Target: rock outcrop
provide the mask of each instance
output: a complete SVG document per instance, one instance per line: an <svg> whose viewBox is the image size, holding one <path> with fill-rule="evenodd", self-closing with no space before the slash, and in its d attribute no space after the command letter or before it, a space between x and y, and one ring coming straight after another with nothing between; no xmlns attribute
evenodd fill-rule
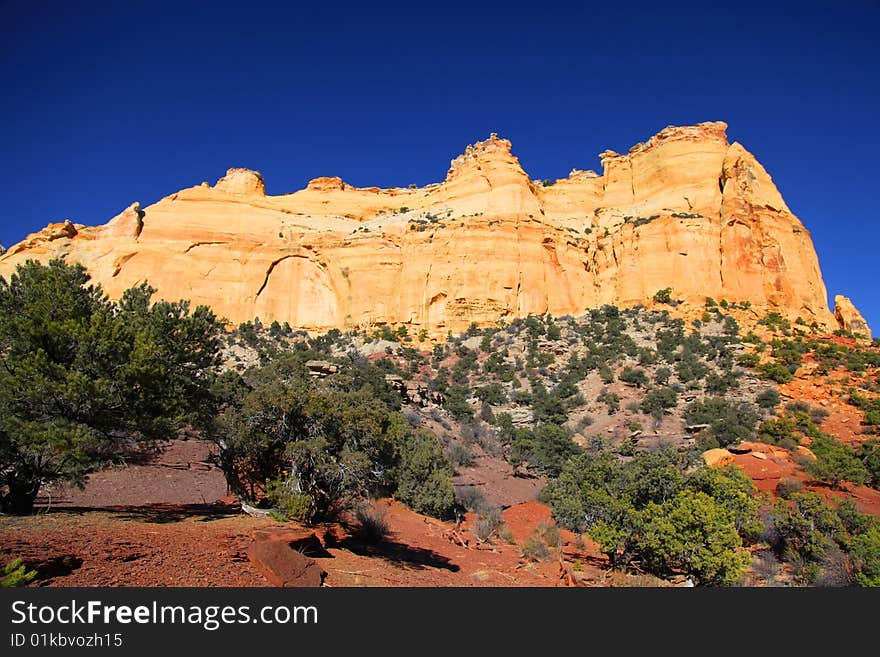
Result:
<svg viewBox="0 0 880 657"><path fill-rule="evenodd" d="M835 327L812 241L802 223L791 213L766 171L742 145L727 142L724 122L668 128L622 155L608 150L601 155L603 174L578 170L552 184L536 183L524 172L508 141L493 135L453 160L445 180L422 188L356 188L335 177L315 178L300 192L268 197L259 173L233 168L213 187L206 184L184 189L142 209L137 203L101 227L54 223L0 255L0 275L8 276L23 259L61 257L82 263L111 296L147 279L160 297L208 304L232 323L258 318L316 331L405 323L435 335L530 314L577 314L606 302L624 306L645 303L661 288L672 287L677 300L702 306L705 297L750 302L756 313L769 310Z"/></svg>
<svg viewBox="0 0 880 657"><path fill-rule="evenodd" d="M867 323L861 314L848 297L841 295L836 295L834 311L835 317L841 328L851 332L861 334L870 339L872 335L871 331Z"/></svg>
<svg viewBox="0 0 880 657"><path fill-rule="evenodd" d="M281 539L274 540L256 540L247 550L248 559L273 587L321 587L326 573L315 560L307 556L293 547L287 542Z"/></svg>
<svg viewBox="0 0 880 657"><path fill-rule="evenodd" d="M728 450L721 448L714 448L704 451L702 455L703 460L707 467L724 467L735 462L734 456Z"/></svg>

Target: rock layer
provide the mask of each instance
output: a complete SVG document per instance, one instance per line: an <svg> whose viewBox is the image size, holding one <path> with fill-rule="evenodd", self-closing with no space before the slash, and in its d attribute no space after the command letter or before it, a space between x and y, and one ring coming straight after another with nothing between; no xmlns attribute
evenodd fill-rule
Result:
<svg viewBox="0 0 880 657"><path fill-rule="evenodd" d="M602 152L603 174L578 170L548 186L531 180L512 153L510 142L493 135L453 160L445 181L420 188L355 188L333 177L316 178L297 193L267 197L260 173L233 168L213 187L205 184L181 190L142 210L136 203L103 226L87 227L67 221L31 235L0 258L0 274L8 276L23 259L60 257L83 263L112 297L146 279L156 288L158 297L208 304L233 323L258 317L314 331L405 323L434 334L531 314L577 314L606 302L624 306L645 303L661 288L672 287L675 299L701 305L705 297L750 302L756 311L771 310L833 327L818 261L808 232L786 205L765 169L738 143L728 144L724 122L668 128L624 154Z"/></svg>

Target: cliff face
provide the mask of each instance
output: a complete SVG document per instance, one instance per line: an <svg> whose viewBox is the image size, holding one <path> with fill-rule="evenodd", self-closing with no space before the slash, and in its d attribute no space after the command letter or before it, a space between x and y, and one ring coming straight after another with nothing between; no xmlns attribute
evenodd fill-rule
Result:
<svg viewBox="0 0 880 657"><path fill-rule="evenodd" d="M753 307L834 327L815 251L807 231L786 205L765 169L739 143L727 144L724 122L668 128L623 155L608 151L601 155L604 175L578 170L548 186L531 181L511 152L511 143L494 135L454 159L444 182L417 189L353 188L338 178L316 178L301 192L268 197L259 173L233 168L215 185L186 188L142 210L136 203L103 226L87 227L67 222L51 225L0 255L0 275L8 276L23 259L60 257L83 263L112 297L146 279L162 297L207 304L234 323L258 317L312 330L364 327L381 323L405 323L437 333L534 313L575 314L604 303L631 305L647 302L660 288L672 287L675 298L702 305L706 296L751 302Z"/></svg>

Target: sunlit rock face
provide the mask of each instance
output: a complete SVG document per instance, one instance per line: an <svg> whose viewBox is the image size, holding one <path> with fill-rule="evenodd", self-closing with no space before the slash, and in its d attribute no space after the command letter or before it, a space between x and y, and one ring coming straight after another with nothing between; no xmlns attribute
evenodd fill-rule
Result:
<svg viewBox="0 0 880 657"><path fill-rule="evenodd" d="M625 154L602 152L603 174L578 170L550 185L532 181L513 154L510 142L493 135L453 159L445 181L420 188L356 188L335 177L316 178L297 193L268 197L259 172L232 168L215 186L204 184L179 191L144 209L136 203L102 226L88 227L68 222L51 224L0 255L0 275L8 276L23 260L64 257L69 262L81 262L112 297L147 279L159 297L208 305L232 323L258 318L316 331L404 323L435 335L530 314L577 314L606 302L626 306L648 302L659 289L671 287L677 300L701 306L706 297L750 302L757 313L770 310L827 326L838 326L829 309L817 258L808 232L786 205L767 172L742 145L727 142L724 122L667 128Z"/></svg>
<svg viewBox="0 0 880 657"><path fill-rule="evenodd" d="M854 333L859 333L870 339L872 336L871 330L864 318L848 297L841 295L836 295L834 313L837 321L841 328Z"/></svg>

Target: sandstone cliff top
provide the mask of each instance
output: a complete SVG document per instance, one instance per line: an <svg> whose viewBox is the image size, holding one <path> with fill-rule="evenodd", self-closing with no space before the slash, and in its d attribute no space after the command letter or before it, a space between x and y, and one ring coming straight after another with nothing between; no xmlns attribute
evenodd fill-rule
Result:
<svg viewBox="0 0 880 657"><path fill-rule="evenodd" d="M728 126L726 122L717 121L713 122L704 122L690 126L668 126L653 136L646 142L641 142L631 147L626 155L618 153L610 149L602 152L599 156L605 167L605 161L616 158L630 156L647 152L667 142L678 140L701 141L720 141L727 145L726 131Z"/></svg>
<svg viewBox="0 0 880 657"><path fill-rule="evenodd" d="M728 145L726 134L727 124L721 120L688 126L668 126L644 142L636 144L625 155L608 149L598 155L605 170L611 161L646 153L664 144L675 141L708 142L721 142ZM510 140L500 137L494 132L486 139L467 146L464 152L451 160L446 180L475 163L499 162L522 172L518 158L512 154L512 144ZM257 171L245 168L230 168L225 176L218 181L213 189L232 194L265 196L265 185L261 174ZM400 187L382 188L373 186L360 188L347 184L339 176L320 176L309 180L305 189L313 191L328 192L353 190L379 192L404 189ZM574 167L568 177L573 180L580 179L601 178L606 174ZM435 187L443 183L434 183L417 189L424 190Z"/></svg>
<svg viewBox="0 0 880 657"><path fill-rule="evenodd" d="M224 177L219 180L215 186L215 189L234 194L250 194L265 195L265 185L261 174L257 171L245 168L230 168Z"/></svg>

